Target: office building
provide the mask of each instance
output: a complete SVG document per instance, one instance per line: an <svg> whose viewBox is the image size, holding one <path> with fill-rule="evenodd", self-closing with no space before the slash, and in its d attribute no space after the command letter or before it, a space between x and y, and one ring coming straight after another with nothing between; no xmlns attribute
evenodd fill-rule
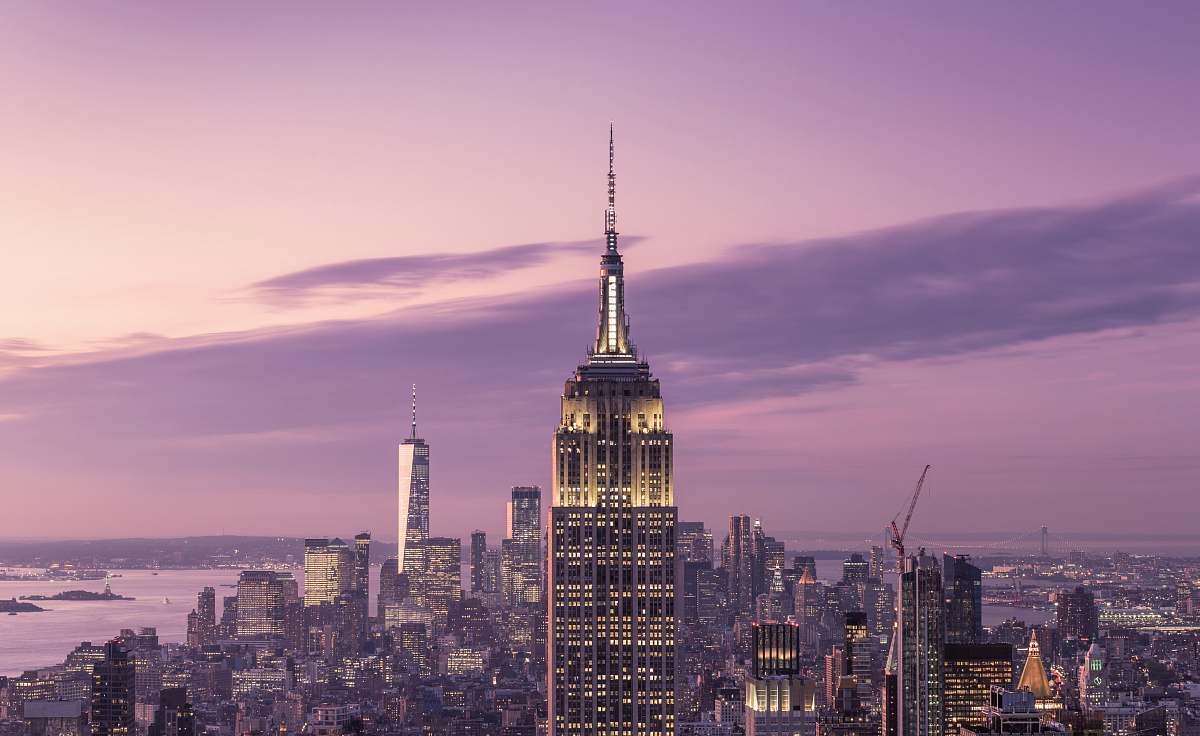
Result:
<svg viewBox="0 0 1200 736"><path fill-rule="evenodd" d="M416 389L415 384L412 388L412 412L410 436L398 446L398 496L399 500L398 533L398 570L409 576L413 595L419 598L423 595L424 575L426 569L424 545L429 536L430 452L429 445L417 434Z"/></svg>
<svg viewBox="0 0 1200 736"><path fill-rule="evenodd" d="M856 552L851 554L849 558L843 561L842 568L842 579L844 583L853 584L864 584L870 578L870 564L861 554Z"/></svg>
<svg viewBox="0 0 1200 736"><path fill-rule="evenodd" d="M746 678L744 697L744 728L747 736L812 736L816 729L816 689L813 683L800 675L800 631L796 624L758 624L753 627L753 662L751 675Z"/></svg>
<svg viewBox="0 0 1200 736"><path fill-rule="evenodd" d="M684 562L708 562L710 567L714 561L714 540L712 532L706 528L702 522L681 522L677 523L676 531L677 551L678 558Z"/></svg>
<svg viewBox="0 0 1200 736"><path fill-rule="evenodd" d="M722 546L721 563L725 576L729 602L734 615L752 610L760 585L756 585L756 574L759 568L761 554L756 548L758 540L755 536L756 525L748 515L735 515L730 518L728 533Z"/></svg>
<svg viewBox="0 0 1200 736"><path fill-rule="evenodd" d="M355 567L354 551L342 539L310 538L304 540L304 581L305 585L304 604L308 606L335 603L340 595L350 591L353 580Z"/></svg>
<svg viewBox="0 0 1200 736"><path fill-rule="evenodd" d="M883 546L873 545L870 550L868 574L869 578L882 580L885 573L886 556Z"/></svg>
<svg viewBox="0 0 1200 736"><path fill-rule="evenodd" d="M982 574L981 569L971 564L967 556L943 554L943 582L946 610L946 639L947 643L966 644L982 644Z"/></svg>
<svg viewBox="0 0 1200 736"><path fill-rule="evenodd" d="M1100 708L1108 702L1109 698L1108 678L1105 666L1105 654L1102 648L1096 643L1092 643L1086 653L1080 666L1078 677L1080 707L1086 710L1095 710Z"/></svg>
<svg viewBox="0 0 1200 736"><path fill-rule="evenodd" d="M216 638L217 626L215 588L205 586L197 596L197 606L188 617L187 642L190 646L202 646L210 643Z"/></svg>
<svg viewBox="0 0 1200 736"><path fill-rule="evenodd" d="M238 580L235 635L239 640L262 640L284 638L287 633L286 620L289 604L298 601L296 581L291 573L263 570L248 570L241 573Z"/></svg>
<svg viewBox="0 0 1200 736"><path fill-rule="evenodd" d="M353 558L353 565L349 591L365 599L369 595L370 549L371 535L365 531L356 535L354 539Z"/></svg>
<svg viewBox="0 0 1200 736"><path fill-rule="evenodd" d="M132 651L119 639L114 639L105 645L104 659L93 665L91 707L91 736L131 736L135 733L136 669Z"/></svg>
<svg viewBox="0 0 1200 736"><path fill-rule="evenodd" d="M993 688L1006 689L1011 688L1013 680L1013 648L1007 644L982 644L946 643L943 652L943 681L944 734L951 736L958 734L960 727L979 727L985 722L984 710L990 704Z"/></svg>
<svg viewBox="0 0 1200 736"><path fill-rule="evenodd" d="M513 487L511 493L511 499L506 503L507 537L502 544L501 557L502 592L506 602L511 605L541 602L542 593L541 572L542 568L541 551L541 495L539 487Z"/></svg>
<svg viewBox="0 0 1200 736"><path fill-rule="evenodd" d="M470 589L473 595L484 592L484 583L486 576L486 571L485 567L488 549L487 545L486 532L480 530L476 530L471 533L470 560Z"/></svg>
<svg viewBox="0 0 1200 736"><path fill-rule="evenodd" d="M921 554L907 558L905 572L901 575L899 599L899 624L895 642L897 658L897 678L896 727L898 736L943 736L943 720L942 696L943 688L944 602L940 568L935 558L925 555L922 549Z"/></svg>
<svg viewBox="0 0 1200 736"><path fill-rule="evenodd" d="M382 563L379 575L379 585L377 597L377 616L383 620L385 607L389 604L400 602L407 592L401 590L400 581L398 573L398 562L396 558L389 558Z"/></svg>
<svg viewBox="0 0 1200 736"><path fill-rule="evenodd" d="M753 675L757 677L773 675L785 675L801 673L800 656L800 637L799 626L793 623L763 623L752 626L753 654Z"/></svg>
<svg viewBox="0 0 1200 736"><path fill-rule="evenodd" d="M461 542L458 538L432 537L425 541L426 561L426 571L425 602L431 612L435 628L444 625L452 602L458 601L462 595L461 566Z"/></svg>
<svg viewBox="0 0 1200 736"><path fill-rule="evenodd" d="M609 204L606 213L606 250L601 260L599 326L589 357L565 383L561 401L561 420L553 441L553 500L551 516L548 681L549 724L551 736L662 736L675 733L675 530L673 438L666 426L660 385L631 341L626 317L622 258L617 247L615 188L610 137Z"/></svg>
<svg viewBox="0 0 1200 736"><path fill-rule="evenodd" d="M1059 592L1057 603L1057 620L1059 636L1063 638L1076 638L1094 641L1098 635L1098 614L1094 596L1089 590L1082 586L1078 586L1071 592Z"/></svg>
<svg viewBox="0 0 1200 736"><path fill-rule="evenodd" d="M187 689L183 687L165 687L160 691L158 707L155 712L153 721L148 730L147 736L195 736L195 717L191 706L187 701Z"/></svg>

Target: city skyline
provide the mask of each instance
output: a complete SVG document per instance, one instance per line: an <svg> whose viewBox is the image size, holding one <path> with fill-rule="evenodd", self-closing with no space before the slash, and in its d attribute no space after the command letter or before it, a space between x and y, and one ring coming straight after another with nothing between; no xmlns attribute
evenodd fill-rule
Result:
<svg viewBox="0 0 1200 736"><path fill-rule="evenodd" d="M1185 71L1200 62L1179 18L1194 6L1105 7L1084 27L1069 8L992 10L955 8L935 24L901 21L880 8L779 8L752 18L646 10L624 21L574 8L550 18L520 8L499 22L497 37L453 36L449 88L411 75L411 61L433 51L416 30L454 28L438 11L329 21L319 8L304 8L291 29L249 46L221 32L230 22L262 20L255 10L123 8L105 20L27 4L3 32L15 110L0 130L23 145L0 156L26 180L12 187L0 237L13 244L0 319L0 485L16 489L1 536L95 538L92 520L110 504L129 509L102 536L244 533L311 535L371 530L389 542L391 525L361 522L394 515L396 466L386 459L407 432L406 386L422 386L422 434L436 450L431 496L432 533L464 538L476 527L497 535L504 522L495 505L514 484L548 486L544 428L556 421L547 403L590 329L598 157L593 142L611 117L625 133L630 313L661 315L638 333L667 388L679 450L680 515L721 530L730 514L797 519L796 528L868 534L890 519L915 468L934 463L927 506L913 529L931 536L970 521L981 532L1053 530L1186 533L1197 510L1194 394L1200 308L1196 295L1200 149L1183 125L1198 113ZM1156 521L1128 518L1129 493L1178 512ZM305 86L270 59L299 63L328 32ZM834 53L852 40L895 57L884 74L873 60ZM1105 51L1104 74L1089 75L1062 47ZM150 516L157 502L206 498L188 515ZM521 38L561 52L562 70L543 67ZM593 40L628 33L637 41L612 59ZM480 114L481 91L509 87L513 98ZM774 26L796 32L794 43L756 44ZM729 47L719 60L707 59L708 40L716 27ZM110 93L97 100L73 82L86 73ZM938 72L948 51L960 55L959 79ZM295 126L268 146L247 147L287 121ZM178 39L171 60L162 61L164 37ZM338 43L355 44L363 54L337 55Z"/></svg>

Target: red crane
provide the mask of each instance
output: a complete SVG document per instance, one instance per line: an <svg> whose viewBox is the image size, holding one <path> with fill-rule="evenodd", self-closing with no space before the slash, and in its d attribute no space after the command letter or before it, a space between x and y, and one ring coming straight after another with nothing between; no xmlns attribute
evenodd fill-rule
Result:
<svg viewBox="0 0 1200 736"><path fill-rule="evenodd" d="M927 464L921 474L911 498L902 528L897 526L900 513L896 515L891 522L891 546L896 550L898 557L898 574L904 574L905 552L904 539L910 524L916 504L921 492L927 474L932 465Z"/></svg>

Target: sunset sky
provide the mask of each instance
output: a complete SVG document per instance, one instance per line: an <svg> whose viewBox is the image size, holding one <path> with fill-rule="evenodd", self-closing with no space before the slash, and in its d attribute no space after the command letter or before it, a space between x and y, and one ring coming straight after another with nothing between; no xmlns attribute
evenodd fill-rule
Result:
<svg viewBox="0 0 1200 736"><path fill-rule="evenodd" d="M550 447L562 385L594 336L609 120L616 121L618 206L633 336L661 380L676 447L680 516L724 527L731 512L762 516L769 529L872 533L892 518L925 462L935 465L914 529L932 537L961 531L1192 532L1200 509L1200 48L1198 3L774 3L748 15L738 4L52 3L29 0L0 9L0 249L0 537L95 537L224 533L343 534L365 529L395 540L395 444L407 434L409 384L419 384L420 431L432 446L432 533L500 532L508 486L550 483Z"/></svg>

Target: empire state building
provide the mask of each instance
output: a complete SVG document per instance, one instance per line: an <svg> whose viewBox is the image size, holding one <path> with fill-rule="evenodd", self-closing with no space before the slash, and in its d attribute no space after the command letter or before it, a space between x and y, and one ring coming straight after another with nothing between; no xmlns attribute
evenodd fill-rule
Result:
<svg viewBox="0 0 1200 736"><path fill-rule="evenodd" d="M606 249L600 263L598 331L587 359L566 382L561 399L561 421L553 440L554 475L550 541L549 652L549 726L555 736L583 735L642 736L675 734L675 531L677 511L673 504L672 436L666 429L659 383L632 343L624 307L623 261L617 245L612 133L610 128L608 205L605 216Z"/></svg>

